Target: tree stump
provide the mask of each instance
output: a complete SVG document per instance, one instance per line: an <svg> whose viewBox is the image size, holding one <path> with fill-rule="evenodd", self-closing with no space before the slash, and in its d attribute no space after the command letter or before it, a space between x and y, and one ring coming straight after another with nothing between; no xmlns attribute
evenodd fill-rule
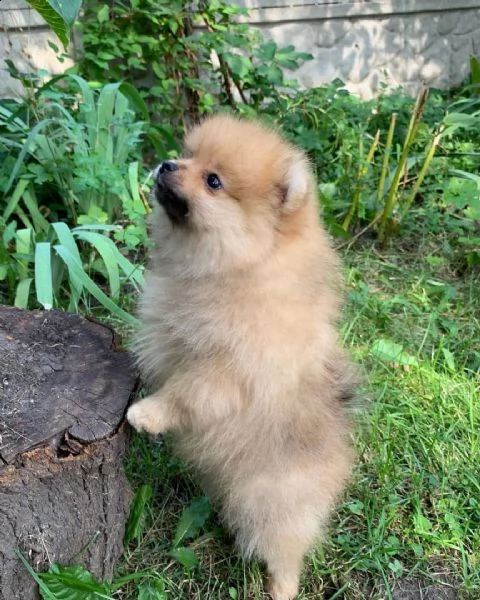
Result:
<svg viewBox="0 0 480 600"><path fill-rule="evenodd" d="M116 561L121 554L125 522L128 514L131 492L121 464L128 442L128 428L123 425L123 416L136 382L135 372L128 354L118 350L114 334L110 328L68 313L35 311L31 312L0 306L0 600L35 600L39 598L36 585L16 553L22 551L35 569L43 570L53 562L83 565L99 578L110 578Z"/></svg>

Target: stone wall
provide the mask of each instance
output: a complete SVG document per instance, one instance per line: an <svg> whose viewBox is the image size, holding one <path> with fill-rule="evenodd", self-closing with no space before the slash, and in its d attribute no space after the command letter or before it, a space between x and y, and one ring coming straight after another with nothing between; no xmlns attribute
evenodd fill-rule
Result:
<svg viewBox="0 0 480 600"><path fill-rule="evenodd" d="M249 9L248 22L263 29L264 33L281 45L292 44L299 50L311 53L315 59L306 63L294 74L305 86L312 86L338 78L344 81L349 89L365 97L370 97L378 92L382 82L405 87L413 93L422 85L447 88L461 83L469 74L469 58L473 54L480 58L480 0L318 0L314 1L284 0L235 0Z"/></svg>
<svg viewBox="0 0 480 600"><path fill-rule="evenodd" d="M23 0L0 0L0 97L15 97L20 96L22 89L21 84L9 76L4 60L10 59L19 71L27 73L35 72L39 69L43 69L51 73L60 73L68 66L72 64L71 60L67 59L62 63L57 59L56 54L49 45L49 41L54 44L63 52L63 47L57 37L51 31L40 16Z"/></svg>

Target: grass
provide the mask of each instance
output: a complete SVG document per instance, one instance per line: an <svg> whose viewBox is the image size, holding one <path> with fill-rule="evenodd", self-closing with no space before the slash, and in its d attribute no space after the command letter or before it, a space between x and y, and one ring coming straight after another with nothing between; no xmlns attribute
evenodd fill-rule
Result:
<svg viewBox="0 0 480 600"><path fill-rule="evenodd" d="M349 300L343 327L345 342L366 371L366 409L359 414L355 442L359 458L353 480L333 519L330 538L308 556L300 599L337 598L348 600L392 598L395 589L410 582L458 589L460 598L473 599L480 597L480 481L477 461L480 454L480 293L480 273L463 270L452 241L442 224L427 236L412 221L408 233L379 250L371 241L344 252L348 281ZM245 566L213 513L194 539L185 543L198 557L199 566L189 571L169 554L182 511L201 493L190 473L170 453L168 442L135 436L127 466L134 489L145 483L153 487L153 495L143 511L143 527L128 547L119 572L148 571L151 593L147 598L184 600L229 599L257 600L264 597L262 590L262 568L256 563ZM132 583L120 592L123 599L140 598L137 585Z"/></svg>

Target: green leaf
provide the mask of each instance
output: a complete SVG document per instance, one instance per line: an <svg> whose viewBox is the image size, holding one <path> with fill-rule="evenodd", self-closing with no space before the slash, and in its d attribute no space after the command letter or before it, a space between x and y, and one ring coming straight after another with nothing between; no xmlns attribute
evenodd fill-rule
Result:
<svg viewBox="0 0 480 600"><path fill-rule="evenodd" d="M140 487L136 492L132 502L128 521L126 526L124 543L127 544L131 541L140 537L142 531L145 509L146 506L152 497L153 493L152 487L146 483Z"/></svg>
<svg viewBox="0 0 480 600"><path fill-rule="evenodd" d="M3 212L2 216L5 221L9 220L8 219L15 210L26 189L29 184L29 181L25 179L19 179L11 196Z"/></svg>
<svg viewBox="0 0 480 600"><path fill-rule="evenodd" d="M38 206L38 204L33 185L29 185L25 190L23 194L23 199L25 204L32 219L36 232L45 232L49 229L50 225L41 212Z"/></svg>
<svg viewBox="0 0 480 600"><path fill-rule="evenodd" d="M195 536L203 526L209 517L211 510L209 502L206 497L201 497L193 500L191 503L183 512L178 523L173 543L173 547L177 547L182 542L187 539Z"/></svg>
<svg viewBox="0 0 480 600"><path fill-rule="evenodd" d="M95 245L98 243L103 244L99 239L106 240L112 254L112 258L107 260L113 260L124 273L129 280L137 287L144 287L144 280L141 268L139 265L134 265L126 258L122 254L111 240L102 235L98 234L88 233L88 229L97 229L95 225L84 227L77 227L73 230L75 235L76 236L89 242L96 246L100 253L100 249ZM102 229L107 230L107 226L101 226Z"/></svg>
<svg viewBox="0 0 480 600"><path fill-rule="evenodd" d="M258 73L262 76L266 78L270 83L280 85L283 81L283 73L281 69L277 65L271 64L273 65L261 65L258 69Z"/></svg>
<svg viewBox="0 0 480 600"><path fill-rule="evenodd" d="M395 559L388 563L389 570L390 569L396 577L400 577L403 572L403 567L402 563L397 559Z"/></svg>
<svg viewBox="0 0 480 600"><path fill-rule="evenodd" d="M89 571L79 566L62 566L57 564L53 564L47 573L38 574L38 576L56 600L113 600L110 594L108 585L97 581ZM43 596L49 600L51 596Z"/></svg>
<svg viewBox="0 0 480 600"><path fill-rule="evenodd" d="M168 554L182 564L185 569L190 570L198 566L198 559L195 554L191 549L183 547L179 547L171 550Z"/></svg>
<svg viewBox="0 0 480 600"><path fill-rule="evenodd" d="M145 214L145 210L140 196L140 192L138 182L139 177L138 170L139 165L138 160L130 164L128 168L128 177L129 185L133 200L140 206L143 208L143 214Z"/></svg>
<svg viewBox="0 0 480 600"><path fill-rule="evenodd" d="M67 51L70 31L77 17L83 0L27 0L30 5L40 14L58 37Z"/></svg>
<svg viewBox="0 0 480 600"><path fill-rule="evenodd" d="M49 589L43 582L39 575L35 572L27 560L24 556L20 551L16 549L15 551L18 556L23 563L27 571L37 584L39 586L39 590L43 600L59 600L59 598L52 593Z"/></svg>
<svg viewBox="0 0 480 600"><path fill-rule="evenodd" d="M117 259L119 252L112 240L104 235L100 233L84 231L75 232L76 237L90 243L98 252L102 258L107 271L110 293L113 299L118 300L120 293L120 281L118 264Z"/></svg>
<svg viewBox="0 0 480 600"><path fill-rule="evenodd" d="M52 281L51 258L51 244L47 242L36 243L35 250L35 285L37 300L43 307L46 311L52 309L53 305L53 288Z"/></svg>
<svg viewBox="0 0 480 600"><path fill-rule="evenodd" d="M40 136L40 131L54 123L54 119L44 119L39 122L30 130L21 150L11 171L9 179L5 186L3 193L6 194L9 190L16 178L25 161L27 154L34 154L34 151L37 146Z"/></svg>
<svg viewBox="0 0 480 600"><path fill-rule="evenodd" d="M365 508L364 503L360 500L354 500L352 501L347 503L346 506L350 511L353 514L362 516L365 512Z"/></svg>
<svg viewBox="0 0 480 600"><path fill-rule="evenodd" d="M87 215L80 215L77 219L77 223L81 225L98 224L107 224L109 219L108 218L108 214L104 211L97 205L93 204L89 207Z"/></svg>
<svg viewBox="0 0 480 600"><path fill-rule="evenodd" d="M466 178L462 175L450 178L444 190L444 198L446 202L461 210L467 205L478 197L478 188L476 182Z"/></svg>
<svg viewBox="0 0 480 600"><path fill-rule="evenodd" d="M18 265L17 267L18 271L18 275L20 280L27 278L29 273L29 264L33 258L31 255L33 249L32 242L32 228L26 228L24 229L19 229L16 234L16 249Z"/></svg>
<svg viewBox="0 0 480 600"><path fill-rule="evenodd" d="M157 585L151 582L146 583L138 585L138 593L137 600L166 600L167 596L164 590L164 587L161 582Z"/></svg>
<svg viewBox="0 0 480 600"><path fill-rule="evenodd" d="M275 53L277 49L277 44L273 40L269 40L261 44L256 53L256 55L260 60L265 61L271 61L275 57Z"/></svg>
<svg viewBox="0 0 480 600"><path fill-rule="evenodd" d="M139 320L122 309L105 294L90 277L86 274L67 248L61 245L55 245L54 249L66 264L71 278L75 278L80 281L83 286L106 308L111 311L114 315L133 326L139 326Z"/></svg>
<svg viewBox="0 0 480 600"><path fill-rule="evenodd" d="M71 230L65 223L61 222L51 224L59 240L61 245L67 249L72 257L79 265L83 270L81 257ZM73 306L77 306L83 290L83 285L81 280L69 269L69 283L72 296L72 300Z"/></svg>
<svg viewBox="0 0 480 600"><path fill-rule="evenodd" d="M247 79L251 71L252 67L250 60L246 57L236 54L225 54L224 59L234 75L240 80Z"/></svg>
<svg viewBox="0 0 480 600"><path fill-rule="evenodd" d="M149 119L148 107L140 94L135 87L128 83L124 82L119 86L120 92L124 95L137 110L142 116L147 122Z"/></svg>
<svg viewBox="0 0 480 600"><path fill-rule="evenodd" d="M414 526L415 532L421 535L427 534L431 532L433 527L431 521L419 512L417 512L413 518L414 522Z"/></svg>
<svg viewBox="0 0 480 600"><path fill-rule="evenodd" d="M456 369L455 358L454 354L447 348L442 348L442 354L443 354L446 366L454 373Z"/></svg>
<svg viewBox="0 0 480 600"><path fill-rule="evenodd" d="M97 13L97 19L99 23L103 23L108 21L109 17L109 8L108 4L105 4L105 5L101 7L99 11Z"/></svg>
<svg viewBox="0 0 480 600"><path fill-rule="evenodd" d="M27 309L28 305L31 284L34 278L28 278L20 281L17 286L14 303L14 306L18 308Z"/></svg>
<svg viewBox="0 0 480 600"><path fill-rule="evenodd" d="M387 362L393 362L398 364L411 365L417 365L418 363L417 359L413 356L404 351L403 346L387 339L380 339L375 341L372 347L372 355Z"/></svg>

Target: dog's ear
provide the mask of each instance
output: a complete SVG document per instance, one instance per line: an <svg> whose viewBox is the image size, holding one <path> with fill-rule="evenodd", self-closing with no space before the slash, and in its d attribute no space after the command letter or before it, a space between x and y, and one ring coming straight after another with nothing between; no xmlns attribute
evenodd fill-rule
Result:
<svg viewBox="0 0 480 600"><path fill-rule="evenodd" d="M312 182L307 160L300 154L294 156L287 167L284 184L282 187L282 200L281 207L284 212L293 212L303 206L307 200Z"/></svg>

